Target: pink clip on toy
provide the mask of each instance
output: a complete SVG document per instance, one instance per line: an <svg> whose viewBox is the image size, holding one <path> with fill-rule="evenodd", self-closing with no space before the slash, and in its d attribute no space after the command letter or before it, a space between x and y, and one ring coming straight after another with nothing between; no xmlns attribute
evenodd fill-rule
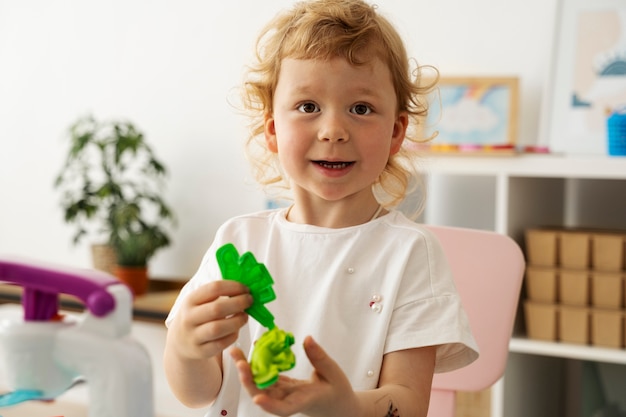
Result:
<svg viewBox="0 0 626 417"><path fill-rule="evenodd" d="M21 285L24 289L22 300L23 316L7 317L11 306L0 307L0 363L5 372L3 379L13 392L0 396L0 407L13 405L31 399L53 399L64 392L77 382L85 380L89 387L90 417L153 417L152 371L150 359L145 349L130 337L132 318L132 295L128 287L110 275L99 271L73 269L0 257L0 281ZM58 316L59 294L73 295L84 303L85 311L80 315Z"/></svg>

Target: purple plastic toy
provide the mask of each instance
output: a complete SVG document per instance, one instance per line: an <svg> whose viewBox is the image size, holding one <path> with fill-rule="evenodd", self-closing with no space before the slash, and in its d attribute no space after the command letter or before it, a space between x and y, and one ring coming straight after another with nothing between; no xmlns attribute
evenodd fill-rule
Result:
<svg viewBox="0 0 626 417"><path fill-rule="evenodd" d="M92 314L98 317L104 317L115 308L115 299L107 290L108 286L121 283L116 278L106 273L94 270L73 269L31 261L4 258L0 256L0 281L16 284L23 287L24 291L22 299L25 320L34 321L46 321L52 319L58 314L59 300L59 294L73 295L82 301Z"/></svg>

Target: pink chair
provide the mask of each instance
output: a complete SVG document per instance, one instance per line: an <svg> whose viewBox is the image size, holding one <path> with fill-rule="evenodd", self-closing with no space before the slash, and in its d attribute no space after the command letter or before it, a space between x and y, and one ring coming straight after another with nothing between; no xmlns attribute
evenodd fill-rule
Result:
<svg viewBox="0 0 626 417"><path fill-rule="evenodd" d="M494 384L504 373L507 360L509 343L517 310L525 263L524 257L517 243L507 236L493 232L461 228L426 225L438 237L448 258L456 285L467 313L472 330L480 351L480 357L473 363L468 366L451 372L436 374L433 381L428 417L453 417L455 413L455 405L456 391L477 391L485 389Z"/></svg>

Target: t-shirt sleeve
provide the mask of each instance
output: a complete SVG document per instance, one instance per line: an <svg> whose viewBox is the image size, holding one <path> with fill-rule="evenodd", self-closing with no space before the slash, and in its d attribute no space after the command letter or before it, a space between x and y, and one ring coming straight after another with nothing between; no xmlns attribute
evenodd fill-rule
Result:
<svg viewBox="0 0 626 417"><path fill-rule="evenodd" d="M421 297L413 298L400 296L396 302L389 327L385 349L385 353L412 348L430 346L438 346L436 356L435 373L446 372L468 365L478 358L478 347L472 334L468 319L455 286L449 266L441 245L431 233L425 231L425 240L419 256L413 256L407 269L407 275L404 279L399 294L421 294ZM429 288L423 291L426 284Z"/></svg>
<svg viewBox="0 0 626 417"><path fill-rule="evenodd" d="M385 353L411 348L429 346L438 346L436 358L435 373L445 372L460 368L473 362L478 356L478 349L459 299L457 295L447 295L419 301L395 309L385 348Z"/></svg>

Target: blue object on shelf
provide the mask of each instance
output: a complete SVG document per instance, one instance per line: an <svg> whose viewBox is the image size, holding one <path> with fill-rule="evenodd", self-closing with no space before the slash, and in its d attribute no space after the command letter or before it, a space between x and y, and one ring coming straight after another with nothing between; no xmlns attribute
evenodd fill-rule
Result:
<svg viewBox="0 0 626 417"><path fill-rule="evenodd" d="M622 106L614 111L607 119L608 145L608 154L612 156L626 156L626 106Z"/></svg>

